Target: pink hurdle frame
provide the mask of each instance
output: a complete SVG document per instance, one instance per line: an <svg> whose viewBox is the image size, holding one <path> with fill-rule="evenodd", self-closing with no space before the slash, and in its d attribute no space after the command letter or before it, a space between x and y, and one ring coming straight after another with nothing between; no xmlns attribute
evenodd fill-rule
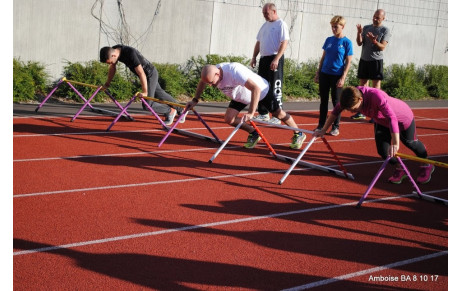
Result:
<svg viewBox="0 0 460 291"><path fill-rule="evenodd" d="M172 131L173 132L185 135L203 139L214 142L221 143L222 142L213 131L207 124L198 112L194 109L190 109L186 106L181 104L178 104L160 100L155 98L149 97L142 98L138 96L137 92L128 102L118 115L109 126L106 131L108 131L112 128L122 115L133 102L138 98L139 98L144 105L160 123L167 132L163 138L158 145L158 147L161 147ZM177 106L184 107L183 111L174 124L169 128L158 115L151 107L146 100L146 99L165 104L169 104ZM182 118L189 110L191 110L205 127L212 135L214 138L180 129L176 128L179 122Z"/></svg>
<svg viewBox="0 0 460 291"><path fill-rule="evenodd" d="M35 112L37 112L48 100L54 93L62 83L68 84L71 89L81 98L84 104L72 118L71 121L73 122L87 106L94 112L101 113L107 113L111 115L117 115L117 113L107 110L93 107L90 103L97 94L101 90L102 86L98 86L92 85L70 80L67 80L65 77L60 79L56 86L50 92L40 104L36 107ZM88 100L72 85L72 83L88 87L94 88L96 89L93 93ZM109 96L119 109L123 108L119 102L112 96L108 90L103 91ZM123 117L124 117L130 120L134 120L126 111Z"/></svg>
<svg viewBox="0 0 460 291"><path fill-rule="evenodd" d="M447 200L432 196L425 194L421 192L417 184L414 180L406 166L402 161L400 157L396 156L398 161L409 178L416 191L413 192L413 194L417 194L418 198L434 202L443 204L447 206L448 202ZM360 208L362 204L380 177L386 167L388 163L391 158L392 157L388 156L383 163L377 173L374 177L367 189L355 207Z"/></svg>

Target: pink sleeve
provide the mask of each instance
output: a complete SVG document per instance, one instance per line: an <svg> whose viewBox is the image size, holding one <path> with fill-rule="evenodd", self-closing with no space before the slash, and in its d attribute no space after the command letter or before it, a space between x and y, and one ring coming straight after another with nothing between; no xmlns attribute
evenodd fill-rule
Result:
<svg viewBox="0 0 460 291"><path fill-rule="evenodd" d="M378 95L378 109L384 117L388 119L389 124L390 132L395 133L399 133L398 119L395 113L389 105L387 100L383 94L382 95L383 91L380 91Z"/></svg>

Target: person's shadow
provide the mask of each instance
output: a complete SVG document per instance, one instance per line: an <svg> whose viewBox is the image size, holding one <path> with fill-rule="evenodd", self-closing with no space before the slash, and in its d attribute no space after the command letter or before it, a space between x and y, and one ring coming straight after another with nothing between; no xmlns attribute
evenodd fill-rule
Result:
<svg viewBox="0 0 460 291"><path fill-rule="evenodd" d="M266 270L245 266L214 262L167 257L135 253L119 253L101 254L81 252L75 249L70 249L14 238L13 243L14 250L33 250L66 257L74 260L79 267L115 278L134 283L144 287L153 288L159 290L195 290L182 284L190 283L211 286L243 288L262 290L273 290L280 286L290 287L304 284L308 282L321 280L325 278L285 272Z"/></svg>

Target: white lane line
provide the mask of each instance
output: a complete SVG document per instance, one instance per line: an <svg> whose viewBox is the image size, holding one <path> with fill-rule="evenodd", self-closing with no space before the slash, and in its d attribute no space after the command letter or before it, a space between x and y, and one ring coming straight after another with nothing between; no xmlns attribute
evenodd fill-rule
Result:
<svg viewBox="0 0 460 291"><path fill-rule="evenodd" d="M178 228L159 230L160 231L147 232L101 239L73 243L27 250L13 252L14 256L30 254L58 250L105 243L153 236L183 231L187 231L191 230L232 224L252 221L279 217L326 210L356 205L356 201L350 203L327 205L314 208L304 209L258 216L254 216L250 217L231 220L220 221L196 225L187 226ZM412 193L397 196L374 199L365 201L364 203L369 204L370 203L397 199L414 196ZM438 190L435 192L443 192L448 190L444 189L442 190Z"/></svg>
<svg viewBox="0 0 460 291"><path fill-rule="evenodd" d="M230 175L226 175L207 177L193 178L162 181L156 181L140 183L129 184L125 184L109 186L93 187L86 188L72 189L52 191L31 193L23 194L19 194L13 195L13 198L20 198L38 196L47 195L68 193L93 191L102 190L123 188L136 187L156 185L162 184L177 183L184 183L196 181L209 180L214 180L230 178L256 175L260 175L270 173L274 173L283 172L286 170L275 170L271 171L251 173L236 174Z"/></svg>
<svg viewBox="0 0 460 291"><path fill-rule="evenodd" d="M15 138L36 137L59 136L83 135L111 135L131 133L135 133L156 132L165 132L164 130L160 129L147 129L143 130L139 130L119 131L106 131L100 130L102 131L82 132L57 133L43 134L16 134L12 136ZM200 128L184 128L182 129L192 131L195 130L204 130L207 128L198 127ZM212 128L216 130L219 129L228 129L233 127L228 126L225 127L218 127Z"/></svg>
<svg viewBox="0 0 460 291"><path fill-rule="evenodd" d="M283 173L287 170L283 169L281 170L276 170L257 172L238 174L224 175L208 177L181 179L161 181L156 181L140 183L125 184L106 186L94 187L71 189L62 190L39 192L32 193L14 194L13 199L29 197L68 193L83 192L112 189L135 187L147 186L163 184L174 183L183 183L196 181L209 180L214 180L241 177L274 173ZM354 163L349 163L343 165L348 167L352 166L372 164L381 163L382 161L379 160L375 161L364 162ZM292 171L310 171L315 169L307 168L297 168ZM332 168L336 168L339 166L335 164L327 166ZM433 158L438 157L444 157L447 155L442 155L438 156L432 156Z"/></svg>
<svg viewBox="0 0 460 291"><path fill-rule="evenodd" d="M165 132L161 129L147 129L145 130L140 130L118 131L108 131L100 130L102 131L82 132L59 133L49 134L14 134L12 138L40 137L53 136L85 135L96 135L121 134L132 133L155 132ZM439 118L435 119L426 117L422 117L418 116L416 121L433 121L448 122L448 118ZM312 127L316 126L316 123L298 123L298 127L303 126L303 127L312 126ZM363 121L341 122L341 124L348 124L369 123L365 120ZM183 128L184 130L195 131L193 130L199 131L207 129L199 126L198 128ZM220 127L214 127L213 130L226 129L231 129L234 127L228 126L222 126Z"/></svg>
<svg viewBox="0 0 460 291"><path fill-rule="evenodd" d="M117 156L145 155L167 153L176 152L199 151L206 151L212 149L216 149L216 147L206 147L204 148L192 149L170 150L164 150L144 152L138 152L120 153L97 155L85 155L62 157L54 157L40 158L18 159L12 161L14 162L32 162L39 161L58 160L81 159L93 158ZM348 142L365 141L374 140L374 137L368 137L370 138L348 139L338 139L328 140L329 143L344 142ZM418 135L418 137L438 136L443 135L449 135L446 133L441 133L437 134L428 134ZM285 145L289 143L285 143L273 144L279 146ZM257 147L265 147L265 143L260 145L257 145ZM225 147L228 149L235 148L239 148L236 146L231 147ZM320 141L316 141L313 143L323 143Z"/></svg>
<svg viewBox="0 0 460 291"><path fill-rule="evenodd" d="M317 287L322 286L339 281L345 280L377 272L398 267L427 260L446 255L448 254L448 250L438 252L426 255L392 263L385 265L364 270L352 273L347 274L332 278L314 282L307 284L282 290L285 291L295 291L304 290Z"/></svg>
<svg viewBox="0 0 460 291"><path fill-rule="evenodd" d="M83 155L63 157L36 158L25 159L21 159L13 160L13 162L31 162L40 161L61 160L82 159L95 158L110 157L125 156L148 155L157 154L172 153L187 152L213 150L217 148L210 147L202 148L190 149L168 150L151 151L145 152L135 152L121 153L117 153L98 155ZM238 148L236 145L231 147L225 147L229 149L234 148Z"/></svg>

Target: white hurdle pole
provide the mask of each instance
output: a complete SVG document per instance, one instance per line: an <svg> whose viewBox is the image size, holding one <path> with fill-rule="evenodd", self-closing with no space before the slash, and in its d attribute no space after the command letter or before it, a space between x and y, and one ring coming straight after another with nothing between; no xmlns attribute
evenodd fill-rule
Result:
<svg viewBox="0 0 460 291"><path fill-rule="evenodd" d="M271 123L266 121L258 120L254 118L253 117L252 121L259 123L265 124L270 126L275 127L286 129L289 129L294 131L298 131L306 133L313 134L314 132L314 131L297 128L292 127L285 125L280 125Z"/></svg>
<svg viewBox="0 0 460 291"><path fill-rule="evenodd" d="M295 160L291 165L279 182L278 184L281 185L294 168L299 162L303 156L313 143L316 139L316 137L312 137L308 144L305 147Z"/></svg>
<svg viewBox="0 0 460 291"><path fill-rule="evenodd" d="M348 173L346 174L342 171L331 168L300 160L298 163L300 165L319 170L330 173L353 180L354 180L354 176L352 174ZM288 162L294 162L295 159L287 156L277 154L275 157L281 160ZM281 184L284 180L282 181L280 180L279 184Z"/></svg>
<svg viewBox="0 0 460 291"><path fill-rule="evenodd" d="M241 118L241 122L236 126L232 132L228 137L222 144L216 152L211 158L208 162L210 163L214 162L213 161L219 154L231 139L239 129L242 125L243 123Z"/></svg>
<svg viewBox="0 0 460 291"><path fill-rule="evenodd" d="M285 180L297 164L311 168L321 170L326 172L333 173L339 176L347 178L354 180L354 176L352 174L341 171L327 167L304 161L300 160L316 139L316 137L313 137L299 155L296 159L286 156L278 154L275 155L271 153L273 156L281 160L292 163L290 167L279 182L278 184L281 185ZM290 126L273 124L266 121L256 120L258 119L251 119L254 121L259 123L266 124L270 126L284 129L288 129L296 131L300 131L306 133L313 134L314 131L291 127Z"/></svg>

